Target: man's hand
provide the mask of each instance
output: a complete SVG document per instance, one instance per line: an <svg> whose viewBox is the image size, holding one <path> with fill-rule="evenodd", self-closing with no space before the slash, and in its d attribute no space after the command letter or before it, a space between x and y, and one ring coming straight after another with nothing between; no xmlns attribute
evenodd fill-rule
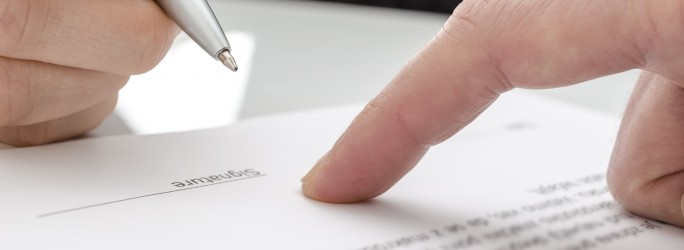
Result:
<svg viewBox="0 0 684 250"><path fill-rule="evenodd" d="M645 69L628 107L611 162L608 178L610 188L616 199L629 209L637 213L684 227L682 211L682 197L684 190L684 68L684 0L644 1L616 0L594 1L558 1L536 0L525 1L473 0L461 4L436 38L407 65L379 96L372 100L336 143L303 180L303 190L310 198L331 202L358 202L380 195L391 187L417 163L430 147L448 138L468 124L501 94L513 88L551 88L569 85L635 68Z"/></svg>
<svg viewBox="0 0 684 250"><path fill-rule="evenodd" d="M126 83L130 75L144 72L155 66L166 53L179 30L152 0L97 1L93 0L0 0L0 142L22 146L42 144L66 139L83 133L97 126L112 110L116 102L118 90Z"/></svg>

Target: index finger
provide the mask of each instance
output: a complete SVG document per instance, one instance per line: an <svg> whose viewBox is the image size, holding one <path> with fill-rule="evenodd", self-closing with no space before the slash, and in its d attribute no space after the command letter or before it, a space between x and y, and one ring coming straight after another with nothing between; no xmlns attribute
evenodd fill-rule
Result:
<svg viewBox="0 0 684 250"><path fill-rule="evenodd" d="M634 39L623 39L632 34L632 16L624 14L631 9L619 1L608 1L620 8L605 8L606 2L588 1L538 1L482 1L464 2L456 11L436 38L408 64L380 95L371 101L331 149L302 180L304 193L311 198L331 202L357 202L382 194L413 168L430 147L448 138L468 124L493 102L500 94L517 86L541 88L568 85L604 75L615 73L639 66L640 51L633 46ZM600 17L606 19L598 21L581 17Z"/></svg>
<svg viewBox="0 0 684 250"><path fill-rule="evenodd" d="M510 89L491 72L492 67L486 56L477 51L469 50L466 46L453 48L448 43L450 39L442 39L438 38L407 66L381 94L372 100L355 119L347 130L334 145L332 150L317 163L314 169L302 180L305 194L315 199L337 202L354 202L374 197L386 191L415 165L431 146L449 137L472 120L497 98L499 94ZM453 60L452 55L458 55L459 60ZM442 53L446 49L451 53Z"/></svg>

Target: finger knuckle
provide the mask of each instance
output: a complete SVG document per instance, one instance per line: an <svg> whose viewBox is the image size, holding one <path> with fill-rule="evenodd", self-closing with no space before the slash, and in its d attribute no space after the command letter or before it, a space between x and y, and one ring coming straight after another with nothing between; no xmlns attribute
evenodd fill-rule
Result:
<svg viewBox="0 0 684 250"><path fill-rule="evenodd" d="M29 45L35 47L36 44L41 44L44 37L40 29L44 29L48 25L48 21L52 19L51 10L51 1L43 1L28 0L24 1L3 1L0 5L0 35L0 55L11 56L21 52Z"/></svg>
<svg viewBox="0 0 684 250"><path fill-rule="evenodd" d="M0 38L0 54L6 55L11 53L11 52L19 43L27 26L27 22L29 10L29 1L4 1L4 3L0 3L0 29L0 34L3 34Z"/></svg>
<svg viewBox="0 0 684 250"><path fill-rule="evenodd" d="M11 86L10 79L10 72L8 66L0 60L0 126L9 124L9 114L12 106L10 102L11 98L10 87Z"/></svg>
<svg viewBox="0 0 684 250"><path fill-rule="evenodd" d="M0 60L0 126L16 125L21 123L31 112L30 100L35 96L31 94L31 87L32 83L29 81L23 81L18 79L28 79L31 77L18 77L24 73L22 73L25 69L13 66L12 63L4 60Z"/></svg>
<svg viewBox="0 0 684 250"><path fill-rule="evenodd" d="M645 216L662 216L667 214L661 212L658 207L654 205L652 197L657 185L659 184L658 178L652 177L652 173L648 172L648 170L636 171L633 163L626 163L622 162L621 165L611 165L607 175L607 185L614 199L623 207L627 210ZM659 204L664 206L666 204Z"/></svg>
<svg viewBox="0 0 684 250"><path fill-rule="evenodd" d="M134 74L140 74L148 71L155 67L163 58L169 49L174 39L176 32L172 23L166 20L149 20L146 22L139 26L136 39L137 43L137 50L136 54L139 55L138 61L134 68L132 69Z"/></svg>
<svg viewBox="0 0 684 250"><path fill-rule="evenodd" d="M659 2L643 1L644 6L639 6L640 12L636 14L637 18L635 22L636 30L634 40L637 42L635 46L639 49L642 63L641 66L653 71L662 71L669 65L681 62L681 55L684 51L681 45L684 41L684 9L684 1L665 1Z"/></svg>
<svg viewBox="0 0 684 250"><path fill-rule="evenodd" d="M0 141L6 144L15 146L20 147L25 147L41 145L47 144L52 142L57 138L51 135L49 127L42 124L35 124L37 125L22 126L8 127L0 128Z"/></svg>
<svg viewBox="0 0 684 250"><path fill-rule="evenodd" d="M14 146L19 147L26 147L31 146L38 145L38 142L30 139L26 137L26 133L22 132L24 131L18 127L2 127L0 134L0 141L5 144Z"/></svg>

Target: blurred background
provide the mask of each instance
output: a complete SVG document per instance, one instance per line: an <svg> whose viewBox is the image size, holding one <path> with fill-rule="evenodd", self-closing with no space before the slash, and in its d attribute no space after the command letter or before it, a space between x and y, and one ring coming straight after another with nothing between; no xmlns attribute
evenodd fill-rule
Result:
<svg viewBox="0 0 684 250"><path fill-rule="evenodd" d="M209 0L230 41L241 71L230 72L208 56L186 37L180 36L168 55L157 68L145 74L133 77L127 86L122 90L116 112L91 135L145 134L173 132L223 126L244 119L279 113L366 102L376 95L394 76L404 64L435 36L460 1L448 0ZM632 71L595 80L590 83L552 90L534 90L535 94L618 116L622 113L638 72Z"/></svg>

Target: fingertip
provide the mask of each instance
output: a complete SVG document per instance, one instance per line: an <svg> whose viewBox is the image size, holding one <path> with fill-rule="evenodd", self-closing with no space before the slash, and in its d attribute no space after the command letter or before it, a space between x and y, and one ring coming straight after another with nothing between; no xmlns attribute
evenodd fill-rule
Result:
<svg viewBox="0 0 684 250"><path fill-rule="evenodd" d="M304 195L309 198L316 200L320 200L319 196L317 193L315 188L314 188L319 171L320 168L318 163L316 163L309 171L306 175L301 178L301 188L303 192Z"/></svg>
<svg viewBox="0 0 684 250"><path fill-rule="evenodd" d="M330 153L326 153L301 180L301 186L303 194L307 197L314 200L331 203L353 203L362 202L376 197L385 191L379 190L373 185L362 184L367 180L360 180L352 177L344 172L334 171L341 166L331 166L336 162L330 160Z"/></svg>

